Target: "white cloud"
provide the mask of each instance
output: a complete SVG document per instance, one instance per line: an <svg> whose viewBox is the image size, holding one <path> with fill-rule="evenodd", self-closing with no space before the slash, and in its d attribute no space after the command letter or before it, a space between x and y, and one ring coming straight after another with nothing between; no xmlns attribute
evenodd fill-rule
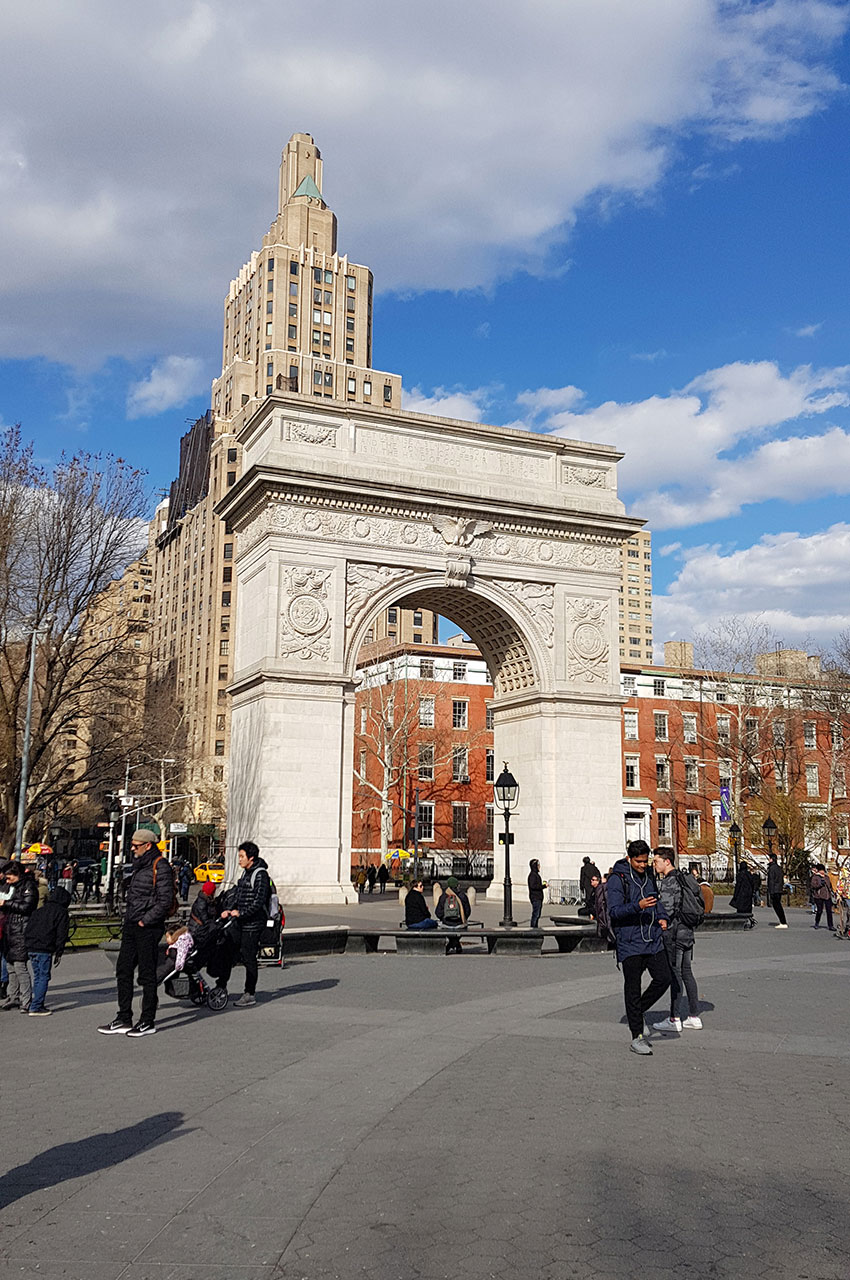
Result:
<svg viewBox="0 0 850 1280"><path fill-rule="evenodd" d="M540 407L535 406L532 393L523 393L532 410L532 425L566 437L612 444L626 453L618 471L622 491L633 496L633 507L657 528L675 527L737 514L743 505L776 497L796 502L826 493L847 493L850 487L844 467L850 462L850 434L834 425L823 432L770 439L802 419L809 419L850 406L850 366L816 370L806 364L784 375L773 361L738 362L705 372L678 391L632 403L609 402L582 412L567 410L546 413L544 388Z"/></svg>
<svg viewBox="0 0 850 1280"><path fill-rule="evenodd" d="M802 337L813 337L820 331L823 326L823 322L816 323L807 325L795 330L795 336Z"/></svg>
<svg viewBox="0 0 850 1280"><path fill-rule="evenodd" d="M406 411L428 415L480 422L485 412L490 399L490 391L486 387L468 390L459 388L451 389L436 387L429 396L419 386L408 390L403 390L402 408Z"/></svg>
<svg viewBox="0 0 850 1280"><path fill-rule="evenodd" d="M654 363L661 359L667 358L668 353L664 348L655 351L647 352L636 352L631 355L631 359L650 363Z"/></svg>
<svg viewBox="0 0 850 1280"><path fill-rule="evenodd" d="M131 385L128 392L126 410L128 419L153 416L180 405L206 389L207 380L204 376L203 362L197 358L172 355L157 361L146 378Z"/></svg>
<svg viewBox="0 0 850 1280"><path fill-rule="evenodd" d="M660 646L665 639L688 639L728 614L762 622L781 642L794 647L829 646L837 634L850 628L850 601L847 590L847 567L850 562L850 524L840 523L808 536L793 532L765 536L755 545L726 553L716 546L700 546L683 553L683 567L666 593L653 596L655 638Z"/></svg>
<svg viewBox="0 0 850 1280"><path fill-rule="evenodd" d="M768 0L755 6L727 0L528 0L521 8L511 0L434 0L426 7L329 0L323 8L322 57L315 58L315 35L276 0L198 0L181 8L162 0L131 6L41 0L38 5L18 5L5 20L0 88L0 281L0 356L42 356L96 364L106 355L140 356L175 348L192 331L201 351L217 338L222 291L274 216L277 155L291 130L309 129L325 153L325 192L340 218L341 249L374 267L379 288L450 289L486 286L516 270L547 268L578 216L653 190L679 157L679 140L702 131L725 142L772 136L823 107L840 89L830 62L850 19L846 5L818 0Z"/></svg>

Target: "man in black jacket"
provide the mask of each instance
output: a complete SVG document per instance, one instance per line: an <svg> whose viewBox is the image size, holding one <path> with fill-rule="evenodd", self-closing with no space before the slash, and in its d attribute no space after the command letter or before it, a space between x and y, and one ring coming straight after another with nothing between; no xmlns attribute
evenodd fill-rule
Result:
<svg viewBox="0 0 850 1280"><path fill-rule="evenodd" d="M125 1034L135 1037L156 1033L155 1019L157 1007L157 966L158 950L165 923L172 911L176 897L172 867L157 847L158 835L148 827L134 831L131 841L133 857L132 870L126 882L126 902L121 944L116 967L119 1012L114 1020L98 1029L102 1034ZM135 968L143 994L140 1020L134 1027L132 1021L132 1004Z"/></svg>
<svg viewBox="0 0 850 1280"><path fill-rule="evenodd" d="M49 1016L52 1012L44 1003L51 975L53 963L59 964L68 938L70 895L62 888L55 888L48 895L47 901L32 914L26 926L26 942L33 973L33 992L28 1016Z"/></svg>
<svg viewBox="0 0 850 1280"><path fill-rule="evenodd" d="M256 1004L255 994L258 976L258 956L261 934L266 926L271 897L271 885L266 862L260 857L258 845L251 841L245 841L239 847L238 862L243 874L226 896L225 909L221 913L221 920L233 919L237 922L238 934L234 946L245 969L245 987L243 995L235 1004L235 1008L246 1008ZM230 973L229 965L219 979L219 986L226 988Z"/></svg>

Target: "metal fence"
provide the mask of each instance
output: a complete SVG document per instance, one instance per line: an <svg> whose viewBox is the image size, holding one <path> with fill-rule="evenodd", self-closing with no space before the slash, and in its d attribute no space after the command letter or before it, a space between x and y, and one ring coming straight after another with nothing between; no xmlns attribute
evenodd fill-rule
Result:
<svg viewBox="0 0 850 1280"><path fill-rule="evenodd" d="M581 903L580 888L579 880L552 879L548 881L548 902L553 905L566 904L576 905Z"/></svg>

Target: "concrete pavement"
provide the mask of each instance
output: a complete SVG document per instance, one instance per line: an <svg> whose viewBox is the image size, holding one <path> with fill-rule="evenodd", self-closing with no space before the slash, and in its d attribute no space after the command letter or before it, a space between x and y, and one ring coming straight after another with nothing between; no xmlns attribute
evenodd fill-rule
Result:
<svg viewBox="0 0 850 1280"><path fill-rule="evenodd" d="M638 1276L847 1280L847 1082L850 1063L850 945L809 927L810 915L791 911L789 931L774 931L761 911L757 930L700 937L695 964L704 1005L705 1030L656 1041L652 1059L628 1053L620 977L611 957L597 954L535 958L352 956L322 958L261 971L259 1005L216 1015L165 999L156 1036L134 1041L95 1033L115 1009L113 969L99 953L67 957L53 979L50 1020L0 1013L4 1092L0 1123L0 1277L69 1277L78 1280L320 1280L333 1277L408 1280ZM305 924L318 909L300 909L288 919Z"/></svg>

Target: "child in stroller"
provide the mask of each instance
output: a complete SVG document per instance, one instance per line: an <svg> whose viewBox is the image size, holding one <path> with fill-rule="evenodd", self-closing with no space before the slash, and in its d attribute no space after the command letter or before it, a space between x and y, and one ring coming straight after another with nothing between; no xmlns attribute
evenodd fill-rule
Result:
<svg viewBox="0 0 850 1280"><path fill-rule="evenodd" d="M215 981L215 955L219 946L227 945L226 936L228 924L219 919L213 881L208 881L203 886L190 913L188 928L182 925L166 933L166 961L157 974L167 994L176 999L190 998L195 1005L205 1005L215 1013L226 1008L229 993Z"/></svg>

